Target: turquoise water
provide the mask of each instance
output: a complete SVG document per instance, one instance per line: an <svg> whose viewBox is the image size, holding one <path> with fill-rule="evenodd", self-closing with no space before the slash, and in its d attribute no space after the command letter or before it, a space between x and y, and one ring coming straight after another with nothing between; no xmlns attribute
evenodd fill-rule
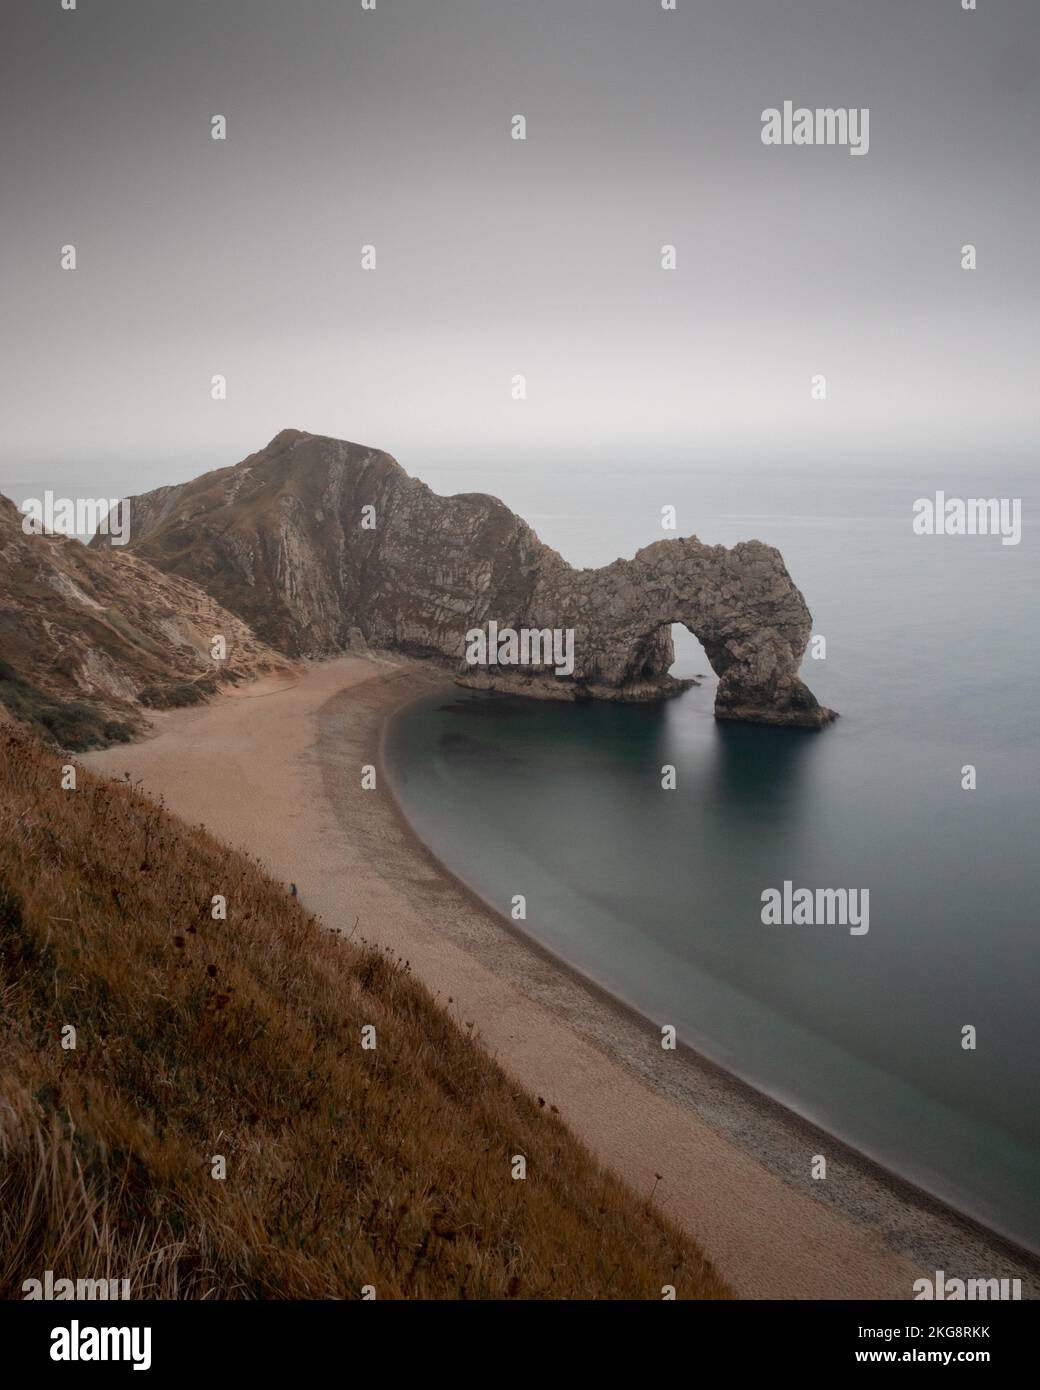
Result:
<svg viewBox="0 0 1040 1390"><path fill-rule="evenodd" d="M780 547L827 643L827 659L803 664L806 682L843 718L821 734L714 723L712 679L675 700L647 706L549 704L463 691L402 710L387 732L387 764L407 815L434 852L488 901L507 914L514 894L525 895L529 935L654 1020L675 1025L682 1040L903 1175L1034 1249L1040 1247L1040 1083L1037 807L1038 561L1031 542L1029 484L1022 479L930 478L855 483L807 474L788 478L714 475L685 483L699 518L684 528L711 542L757 537ZM638 515L645 489L618 477L599 489L591 512L587 485L579 484L584 509L532 516L543 538L578 563L601 563L613 555L585 557L599 536L627 554L654 534L616 535L617 517ZM911 503L941 487L949 495L1023 496L1023 543L1005 548L996 537L916 537L910 528ZM761 891L784 883L870 890L869 932L856 937L840 926L764 926ZM695 640L677 632L677 674L711 673ZM961 767L977 766L978 790L961 790ZM677 767L678 789L661 790L663 764ZM961 1048L963 1026L977 1029L977 1050ZM565 495L567 484L545 480L542 494Z"/></svg>

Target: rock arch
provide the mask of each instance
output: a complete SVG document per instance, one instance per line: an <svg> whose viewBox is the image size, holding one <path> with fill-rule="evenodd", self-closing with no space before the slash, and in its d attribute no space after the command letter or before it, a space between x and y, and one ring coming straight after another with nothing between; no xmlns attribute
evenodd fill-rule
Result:
<svg viewBox="0 0 1040 1390"><path fill-rule="evenodd" d="M662 540L600 569L574 569L499 500L476 492L441 498L380 450L291 429L280 432L265 448L232 467L130 499L131 550L158 568L191 579L278 650L293 658L368 648L405 652L452 664L463 683L545 698L656 699L685 687L668 673L674 654L668 625L681 622L696 635L719 679L715 714L720 718L817 728L832 718L797 676L811 630L811 616L778 551L755 540L728 549L691 538ZM574 669L561 677L551 666L466 666L466 633L494 621L501 628L574 631ZM371 530L358 524L366 509L378 520Z"/></svg>
<svg viewBox="0 0 1040 1390"><path fill-rule="evenodd" d="M755 540L728 549L688 538L660 541L639 551L632 560L619 560L599 570L554 569L541 575L523 620L529 627L574 627L575 671L568 677L520 669L464 670L460 678L467 684L552 698L646 700L677 693L690 684L668 674L675 655L670 626L680 622L696 636L719 680L715 706L716 718L817 728L835 716L821 705L797 674L811 633L811 616L778 551Z"/></svg>

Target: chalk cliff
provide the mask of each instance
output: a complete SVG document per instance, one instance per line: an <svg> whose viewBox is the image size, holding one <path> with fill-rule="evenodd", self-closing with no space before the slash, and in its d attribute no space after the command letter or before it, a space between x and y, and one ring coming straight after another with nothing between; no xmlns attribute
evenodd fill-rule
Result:
<svg viewBox="0 0 1040 1390"><path fill-rule="evenodd" d="M0 495L0 704L74 750L127 738L144 729L145 709L194 703L213 693L219 685L288 663L258 640L246 625L189 580L167 575L140 558L115 547L100 552L64 536L24 534L20 514L9 499ZM225 638L226 659L214 662L212 640L217 634Z"/></svg>
<svg viewBox="0 0 1040 1390"><path fill-rule="evenodd" d="M754 540L729 548L704 545L694 538L662 540L598 570L574 570L500 501L480 493L439 497L380 450L287 429L255 455L180 486L163 488L129 499L130 551L169 574L192 581L249 625L260 639L292 657L321 655L367 646L455 662L465 683L549 698L653 699L684 687L667 674L674 655L669 625L682 622L699 638L718 678L717 717L818 728L831 717L797 676L811 630L811 616L778 551ZM574 670L564 677L547 668L464 665L465 633L494 619L501 627L574 629Z"/></svg>

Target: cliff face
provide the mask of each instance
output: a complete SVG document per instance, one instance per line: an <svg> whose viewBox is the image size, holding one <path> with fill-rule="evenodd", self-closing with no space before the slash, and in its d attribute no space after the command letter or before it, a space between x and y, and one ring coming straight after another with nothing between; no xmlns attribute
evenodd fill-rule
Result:
<svg viewBox="0 0 1040 1390"><path fill-rule="evenodd" d="M796 674L812 628L809 613L778 552L754 540L728 549L703 545L695 539L663 540L599 570L574 570L501 502L479 493L440 498L383 452L287 429L256 455L177 488L164 488L130 500L130 550L162 570L191 580L248 623L263 640L291 656L319 655L367 645L459 662L459 678L469 684L552 698L649 699L683 688L667 673L674 654L668 625L682 621L696 634L720 679L716 707L718 717L817 727L830 718ZM557 676L551 666L469 666L464 663L465 633L495 620L501 629L573 629L573 672Z"/></svg>
<svg viewBox="0 0 1040 1390"><path fill-rule="evenodd" d="M222 680L236 680L285 661L255 638L246 625L190 581L165 574L138 557L116 548L100 551L63 536L23 534L21 516L11 501L0 495L0 700L16 715L50 731L58 741L76 749L128 736L144 727L142 708L195 702L213 692ZM210 644L216 634L226 638L227 660L213 661Z"/></svg>

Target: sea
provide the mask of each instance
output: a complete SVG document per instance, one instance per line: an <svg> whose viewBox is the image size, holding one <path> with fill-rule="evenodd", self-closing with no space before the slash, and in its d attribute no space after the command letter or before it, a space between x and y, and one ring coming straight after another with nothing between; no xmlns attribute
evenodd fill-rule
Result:
<svg viewBox="0 0 1040 1390"><path fill-rule="evenodd" d="M521 895L527 915L515 924L549 951L692 1048L898 1174L1030 1249L1040 1251L1040 801L1038 484L1024 463L963 469L932 459L876 471L853 467L609 468L590 473L541 470L427 479L439 490L496 492L575 566L599 566L661 537L661 505L677 507L679 533L726 545L754 537L779 548L813 615L816 657L806 655L802 678L841 719L819 732L715 722L713 673L695 636L677 626L674 674L702 679L678 698L649 704L553 703L462 690L421 700L398 713L387 730L387 768L414 829L455 875L507 917ZM948 498L1000 497L1021 500L1021 543L1006 546L999 535L919 535L913 529L914 502L940 491ZM763 922L763 892L796 887L869 890L869 930ZM675 789L662 788L664 767L675 767Z"/></svg>

